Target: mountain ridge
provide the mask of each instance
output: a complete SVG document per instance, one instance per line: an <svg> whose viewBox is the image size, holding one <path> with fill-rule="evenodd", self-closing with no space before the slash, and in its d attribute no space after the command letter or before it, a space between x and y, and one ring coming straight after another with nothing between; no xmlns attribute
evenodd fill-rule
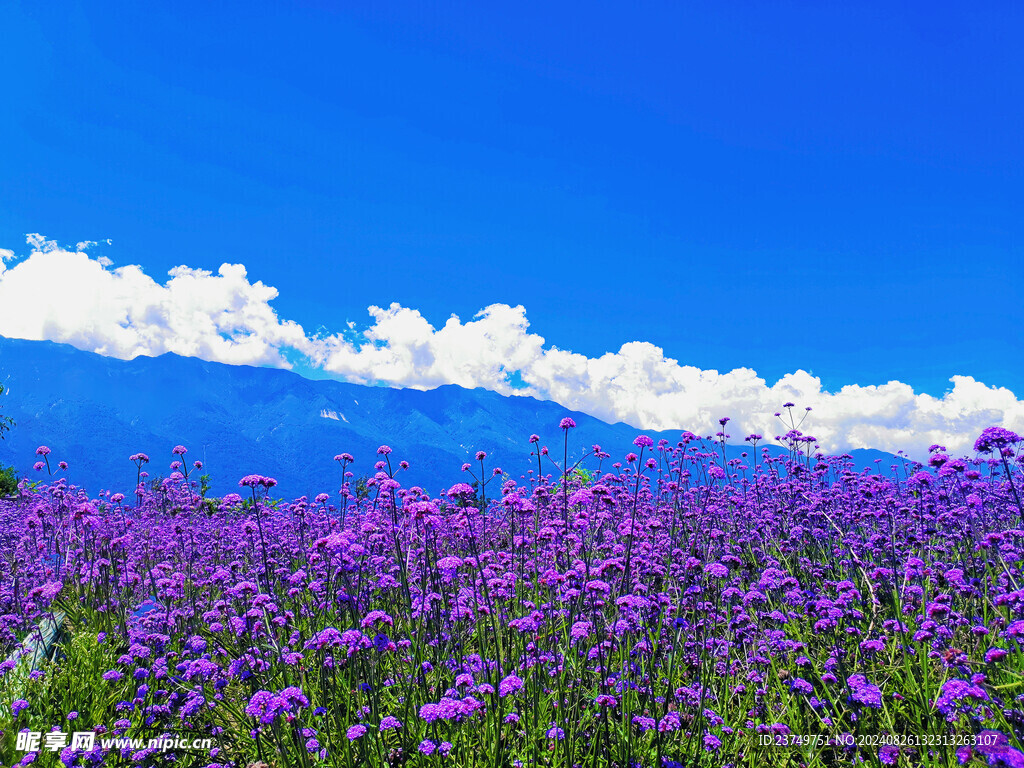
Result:
<svg viewBox="0 0 1024 768"><path fill-rule="evenodd" d="M213 493L229 493L244 474L262 473L279 479L278 492L286 497L337 491L343 479L333 456L344 451L355 456L354 476L373 475L379 444L392 445L392 461L409 460L411 469L398 475L404 485L419 485L431 493L467 477L459 469L479 451L488 452L487 471L499 465L516 479L536 466L530 455L529 435L537 432L556 458L563 452L559 419L570 415L579 426L570 432L570 455L578 457L599 443L612 457L606 467L632 449L632 439L641 432L676 443L682 430L645 431L620 422L612 424L554 403L527 396L504 396L482 388L466 389L450 383L431 390L400 389L307 378L285 369L217 363L171 353L120 360L53 342L0 338L0 383L4 383L3 412L18 423L0 444L0 463L12 465L31 480L39 476L31 470L37 445L46 444L53 450L52 461L69 461L69 480L94 492L101 488L128 493L134 486L136 470L127 457L136 452L148 453L152 461L146 468L152 477L169 474L173 445L186 445L188 464L199 458L211 476ZM874 458L895 458L879 451L854 451L859 466L869 466ZM732 445L730 457L750 446Z"/></svg>

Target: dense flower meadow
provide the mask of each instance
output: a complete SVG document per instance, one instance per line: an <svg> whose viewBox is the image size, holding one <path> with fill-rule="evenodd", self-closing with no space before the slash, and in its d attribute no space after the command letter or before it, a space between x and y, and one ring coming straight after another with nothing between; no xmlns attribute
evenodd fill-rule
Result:
<svg viewBox="0 0 1024 768"><path fill-rule="evenodd" d="M175 447L168 479L149 479L149 457L135 453L139 485L124 492L102 491L93 499L57 475L0 504L0 660L0 763L78 766L528 766L672 768L676 766L1024 765L1024 550L1017 435L995 426L978 437L975 457L957 459L933 445L928 463L856 470L848 457L826 457L795 427L782 437L789 454L772 457L752 434L742 458L727 459L724 431L708 439L684 433L675 445L640 435L620 462L596 445L586 459L568 466L568 435L576 424L566 418L552 453L530 436L532 471L514 480L479 453L461 482L436 495L400 484L403 466L381 445L372 477L356 491L353 456L339 454L338 493L286 502L273 498L274 479L250 474L224 498L205 498L184 446ZM18 749L18 732L82 731L99 735L91 746ZM111 745L110 737L176 737L209 736L214 746L200 750ZM64 616L53 659L33 665L18 652ZM40 468L51 469L49 449L39 448Z"/></svg>

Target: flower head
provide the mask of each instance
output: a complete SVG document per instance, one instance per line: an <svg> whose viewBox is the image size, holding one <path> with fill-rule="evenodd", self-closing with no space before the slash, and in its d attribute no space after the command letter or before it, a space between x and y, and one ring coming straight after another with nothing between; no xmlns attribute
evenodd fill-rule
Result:
<svg viewBox="0 0 1024 768"><path fill-rule="evenodd" d="M504 697L517 692L524 687L524 681L514 674L509 675L502 679L499 685L499 696Z"/></svg>
<svg viewBox="0 0 1024 768"><path fill-rule="evenodd" d="M280 696L269 691L262 690L256 692L251 698L245 709L246 714L257 719L263 724L269 724L290 708L288 702Z"/></svg>
<svg viewBox="0 0 1024 768"><path fill-rule="evenodd" d="M974 447L977 452L986 454L996 450L1000 451L1021 440L1020 436L1013 432L1001 427L994 426L984 429L976 441Z"/></svg>
<svg viewBox="0 0 1024 768"><path fill-rule="evenodd" d="M863 674L854 674L849 677L847 682L850 687L853 701L874 708L882 708L882 696L879 687L869 683Z"/></svg>

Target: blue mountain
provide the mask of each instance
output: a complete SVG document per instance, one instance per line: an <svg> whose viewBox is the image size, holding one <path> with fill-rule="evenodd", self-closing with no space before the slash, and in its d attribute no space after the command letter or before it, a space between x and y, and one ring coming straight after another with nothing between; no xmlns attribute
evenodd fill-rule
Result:
<svg viewBox="0 0 1024 768"><path fill-rule="evenodd" d="M333 456L345 451L355 456L354 475L373 475L379 444L392 446L391 462L407 460L411 468L399 474L404 486L419 485L431 493L468 478L460 469L480 449L488 453L487 469L499 466L516 479L537 466L531 461L529 435L538 433L560 462L564 438L557 424L568 415L579 425L569 432L571 456L579 457L597 443L618 461L627 453L640 430L622 423L611 424L553 403L449 385L426 391L357 385L330 380L310 380L286 370L214 363L171 354L125 361L78 350L67 344L0 338L0 381L3 385L2 413L15 419L17 425L0 444L0 464L11 465L32 480L36 446L49 445L51 463L67 460L69 480L94 492L103 489L130 493L137 473L128 456L139 451L150 455L149 475L168 475L174 445L186 445L188 462L201 459L218 495L237 489L239 478L253 472L277 478L277 493L286 498L337 491L343 478ZM857 466L872 466L875 458L886 472L895 457L876 451L856 451ZM647 434L677 442L681 429ZM745 446L732 446L729 454L738 454Z"/></svg>

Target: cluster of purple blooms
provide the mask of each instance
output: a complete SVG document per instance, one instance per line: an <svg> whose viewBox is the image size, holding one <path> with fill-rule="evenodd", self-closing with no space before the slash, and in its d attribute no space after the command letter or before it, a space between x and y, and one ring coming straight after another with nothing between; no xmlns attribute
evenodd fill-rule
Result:
<svg viewBox="0 0 1024 768"><path fill-rule="evenodd" d="M170 477L126 493L102 491L93 498L60 477L0 506L0 659L0 682L13 693L0 702L0 755L11 754L18 730L48 731L88 710L97 734L184 733L213 736L218 746L195 765L219 768L265 762L270 765L597 765L602 766L747 765L770 756L759 737L798 734L943 734L977 739L954 747L902 743L829 747L819 764L913 765L952 756L959 764L1024 766L1024 706L1018 698L1024 655L1024 529L1020 499L1020 437L998 426L981 433L974 458L952 458L937 444L924 464L899 461L892 472L857 470L849 456L826 457L796 427L783 437L790 454L773 457L751 434L747 453L727 459L724 431L705 439L686 432L675 445L640 434L620 463L594 445L586 474L567 464L571 417L560 422L560 465L536 435L529 437L533 468L518 481L485 469L486 454L478 452L479 482L456 484L432 496L420 487L403 488L392 468L389 446L379 448L369 495L354 494L351 454L339 454L341 491L287 502L269 498L275 479L254 473L238 481L245 493L204 500L183 463L186 447L175 446ZM23 677L18 651L58 608L68 614L65 658ZM155 752L94 748L60 752L63 765L163 765ZM57 679L93 698L58 703ZM140 480L149 456L133 454ZM49 448L36 452L48 468Z"/></svg>

